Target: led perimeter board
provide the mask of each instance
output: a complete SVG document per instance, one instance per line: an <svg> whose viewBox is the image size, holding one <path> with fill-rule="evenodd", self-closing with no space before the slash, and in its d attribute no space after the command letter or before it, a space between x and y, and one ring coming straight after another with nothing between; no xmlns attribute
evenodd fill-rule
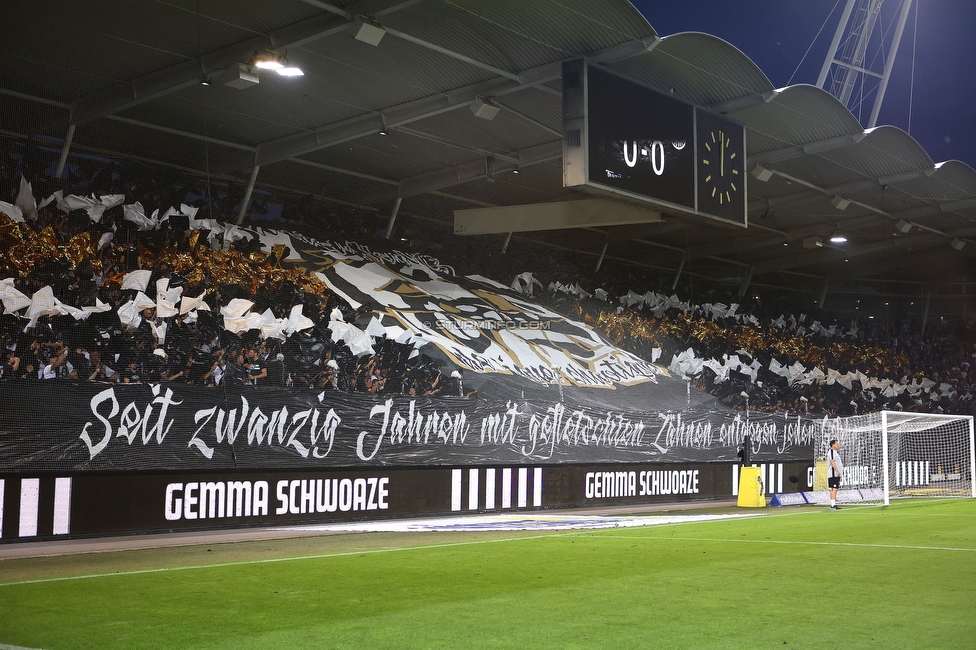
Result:
<svg viewBox="0 0 976 650"><path fill-rule="evenodd" d="M717 219L745 227L747 223L745 156L745 130L742 125L621 77L604 69L575 60L563 64L563 186L639 199L663 210Z"/></svg>

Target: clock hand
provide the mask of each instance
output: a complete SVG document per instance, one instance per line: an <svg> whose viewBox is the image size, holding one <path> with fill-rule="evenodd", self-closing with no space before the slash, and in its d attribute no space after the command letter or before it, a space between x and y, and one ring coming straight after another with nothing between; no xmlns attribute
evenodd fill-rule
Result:
<svg viewBox="0 0 976 650"><path fill-rule="evenodd" d="M721 143L720 162L720 175L724 177L724 148L725 144L724 143L725 140L723 132L720 132Z"/></svg>

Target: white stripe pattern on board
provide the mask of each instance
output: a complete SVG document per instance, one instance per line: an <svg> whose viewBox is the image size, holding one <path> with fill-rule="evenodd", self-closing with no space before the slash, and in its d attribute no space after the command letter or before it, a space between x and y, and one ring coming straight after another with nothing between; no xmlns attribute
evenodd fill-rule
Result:
<svg viewBox="0 0 976 650"><path fill-rule="evenodd" d="M900 461L895 464L895 486L900 487L908 487L912 486L929 485L931 478L931 473L930 461Z"/></svg>
<svg viewBox="0 0 976 650"><path fill-rule="evenodd" d="M524 467L520 467L518 470L518 508L524 508L527 504L527 484L528 470Z"/></svg>
<svg viewBox="0 0 976 650"><path fill-rule="evenodd" d="M461 510L461 497L462 469L454 469L452 472L452 496L451 507L452 511L457 511Z"/></svg>
<svg viewBox="0 0 976 650"><path fill-rule="evenodd" d="M55 480L54 511L53 535L62 535L70 533L70 513L71 487L72 479L69 477L60 477Z"/></svg>
<svg viewBox="0 0 976 650"><path fill-rule="evenodd" d="M466 474L463 469L452 469L451 510L457 512L463 509L471 511L499 509L498 496L500 492L500 509L528 508L531 491L531 507L541 507L543 503L544 472L542 467L528 468L501 468L500 481L497 468L484 468L484 481L481 480L481 470L477 468L469 468ZM465 506L465 492L467 497Z"/></svg>
<svg viewBox="0 0 976 650"><path fill-rule="evenodd" d="M783 493L784 463L776 463L774 464L760 464L759 466L763 484L763 488L766 494ZM739 490L739 476L742 465L735 464L732 470L732 496L738 496Z"/></svg>
<svg viewBox="0 0 976 650"><path fill-rule="evenodd" d="M53 525L50 530L53 535L66 535L70 533L72 477L56 477L54 481L54 489L53 494L47 486L42 492L40 478L0 479L0 537L4 534L6 523L7 529L7 537L12 537L15 525L17 537L35 537L42 533L47 534L47 528L41 525L40 512L53 512ZM19 503L19 513L15 508L12 513L9 502L5 504L8 486L15 506Z"/></svg>
<svg viewBox="0 0 976 650"><path fill-rule="evenodd" d="M486 469L486 475L485 486L486 500L485 504L486 510L491 510L495 509L495 481L496 471L494 468Z"/></svg>
<svg viewBox="0 0 976 650"><path fill-rule="evenodd" d="M479 471L476 467L469 470L468 503L468 510L478 510L479 482Z"/></svg>
<svg viewBox="0 0 976 650"><path fill-rule="evenodd" d="M34 478L23 478L21 482L20 507L19 529L18 534L19 537L32 537L37 535L38 527L39 504L40 488L40 479Z"/></svg>

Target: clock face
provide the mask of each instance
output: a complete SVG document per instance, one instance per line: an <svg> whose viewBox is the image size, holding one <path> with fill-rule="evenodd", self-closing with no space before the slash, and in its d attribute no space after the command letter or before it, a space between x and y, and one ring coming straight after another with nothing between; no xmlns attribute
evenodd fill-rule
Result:
<svg viewBox="0 0 976 650"><path fill-rule="evenodd" d="M733 200L738 199L742 188L741 174L738 168L736 159L739 155L738 148L732 148L732 138L722 129L706 132L702 141L702 155L701 160L703 177L698 181L705 186L705 196L721 205L730 204Z"/></svg>
<svg viewBox="0 0 976 650"><path fill-rule="evenodd" d="M700 213L746 225L745 196L746 192L744 130L742 126L720 116L697 110L697 209Z"/></svg>

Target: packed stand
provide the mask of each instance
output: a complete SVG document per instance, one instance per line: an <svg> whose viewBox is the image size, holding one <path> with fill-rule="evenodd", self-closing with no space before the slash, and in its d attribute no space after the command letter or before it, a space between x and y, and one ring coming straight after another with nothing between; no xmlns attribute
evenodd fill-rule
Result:
<svg viewBox="0 0 976 650"><path fill-rule="evenodd" d="M175 382L205 386L247 385L419 396L457 395L461 386L457 371L448 377L434 361L410 344L376 336L354 350L341 336L372 319L369 307L354 310L312 275L280 264L288 249L278 244L270 255L262 251L258 241L237 228L195 218L197 209L184 204L160 217L158 211L147 217L141 203L108 205L110 200L61 195L27 213L0 215L0 345L6 354L0 370L1 379L32 381L63 379L113 383ZM16 213L8 202L0 208Z"/></svg>

